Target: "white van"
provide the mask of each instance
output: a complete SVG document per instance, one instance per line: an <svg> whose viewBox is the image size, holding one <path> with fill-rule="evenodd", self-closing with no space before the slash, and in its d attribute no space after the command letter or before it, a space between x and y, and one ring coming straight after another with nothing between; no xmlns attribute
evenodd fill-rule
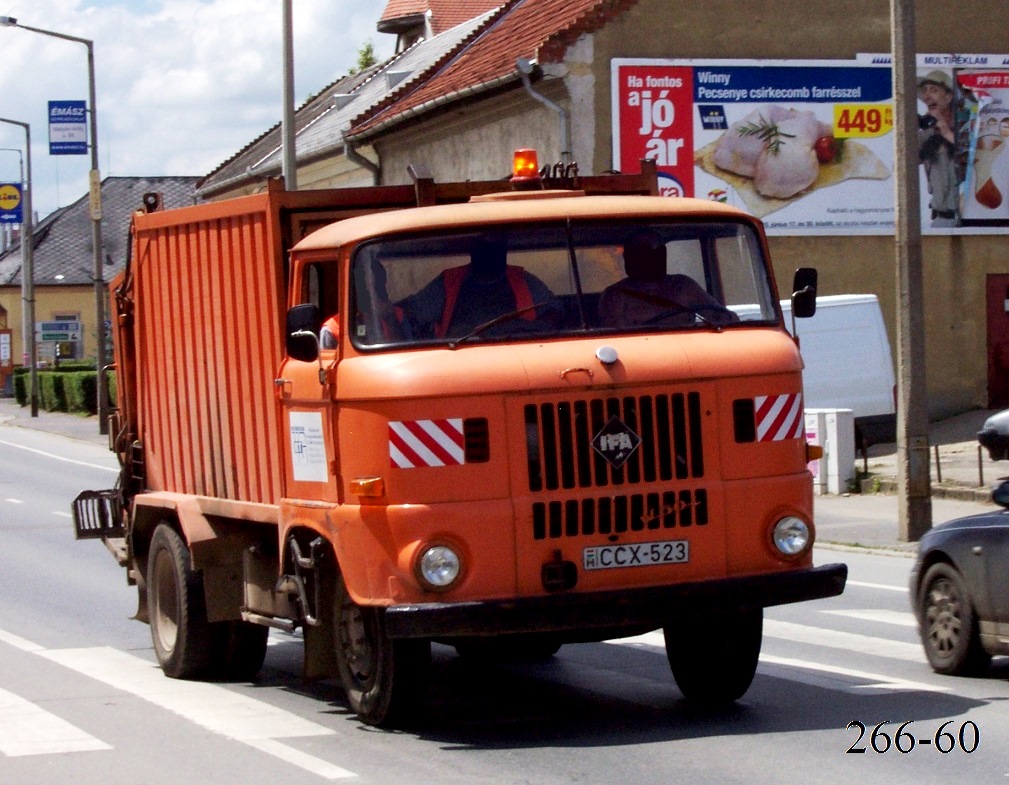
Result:
<svg viewBox="0 0 1009 785"><path fill-rule="evenodd" d="M894 367L890 347L877 296L872 294L818 296L814 317L794 320L801 354L805 364L803 375L805 409L851 409L854 417L856 446L860 451L872 444L894 442L896 428ZM790 301L780 302L786 324L792 330Z"/></svg>

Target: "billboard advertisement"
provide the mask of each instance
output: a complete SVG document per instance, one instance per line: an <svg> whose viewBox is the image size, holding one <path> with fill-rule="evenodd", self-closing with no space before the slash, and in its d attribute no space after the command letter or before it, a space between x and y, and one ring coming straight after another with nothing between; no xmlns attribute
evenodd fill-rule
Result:
<svg viewBox="0 0 1009 785"><path fill-rule="evenodd" d="M771 235L893 234L895 217L892 68L889 55L860 55L852 60L692 60L616 59L611 64L614 168L635 172L642 157L656 160L663 194L711 199L733 204L762 219ZM984 55L918 55L918 100L922 231L937 234L1004 232L1009 220L1009 155L1001 157L1002 138L997 130L1003 116L1009 140L1009 57ZM986 176L991 169L992 185L984 190Z"/></svg>

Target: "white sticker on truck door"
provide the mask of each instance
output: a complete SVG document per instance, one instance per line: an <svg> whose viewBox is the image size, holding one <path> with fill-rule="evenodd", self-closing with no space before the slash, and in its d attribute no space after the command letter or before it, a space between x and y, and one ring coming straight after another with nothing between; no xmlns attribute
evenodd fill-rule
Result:
<svg viewBox="0 0 1009 785"><path fill-rule="evenodd" d="M293 476L294 481L321 482L328 482L327 458L322 423L322 414L318 412L290 412L289 417L289 429Z"/></svg>

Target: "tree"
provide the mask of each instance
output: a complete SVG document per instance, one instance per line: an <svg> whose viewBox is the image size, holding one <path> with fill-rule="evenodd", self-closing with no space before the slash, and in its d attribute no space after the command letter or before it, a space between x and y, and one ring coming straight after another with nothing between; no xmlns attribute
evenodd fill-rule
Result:
<svg viewBox="0 0 1009 785"><path fill-rule="evenodd" d="M356 74L369 68L377 63L377 58L375 54L374 47L371 40L367 40L358 51L358 57L356 66L349 71L350 74Z"/></svg>

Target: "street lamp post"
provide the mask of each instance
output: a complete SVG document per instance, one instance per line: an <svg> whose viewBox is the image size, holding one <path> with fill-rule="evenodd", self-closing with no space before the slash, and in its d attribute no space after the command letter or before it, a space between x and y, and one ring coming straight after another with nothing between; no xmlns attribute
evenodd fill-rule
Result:
<svg viewBox="0 0 1009 785"><path fill-rule="evenodd" d="M87 50L89 86L91 161L89 200L92 223L92 233L95 299L96 337L97 403L100 434L108 434L108 423L107 382L105 374L106 357L105 348L106 341L105 320L105 285L103 269L101 185L98 150L96 91L93 42L88 39L19 24L16 18L0 15L0 26L14 27L48 36L83 44Z"/></svg>
<svg viewBox="0 0 1009 785"><path fill-rule="evenodd" d="M37 343L35 339L35 303L34 290L33 237L33 221L31 200L32 184L30 124L4 118L0 118L0 123L15 125L24 129L26 140L26 158L27 164L25 185L22 202L22 228L20 245L22 258L21 281L22 305L22 345L28 344L29 384L29 398L32 417L38 417L39 388L37 374Z"/></svg>

